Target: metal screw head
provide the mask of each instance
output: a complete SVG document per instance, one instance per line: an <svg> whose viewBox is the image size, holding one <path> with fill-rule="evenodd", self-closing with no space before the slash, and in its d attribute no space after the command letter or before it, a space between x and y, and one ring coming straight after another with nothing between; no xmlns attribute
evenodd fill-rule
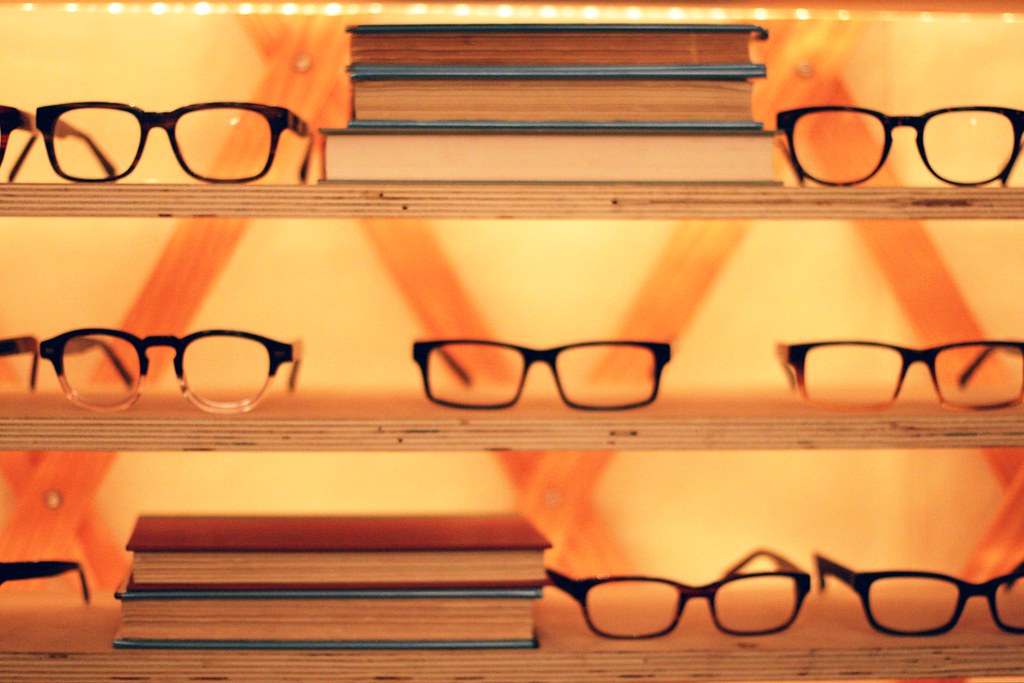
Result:
<svg viewBox="0 0 1024 683"><path fill-rule="evenodd" d="M799 62L794 68L796 75L802 78L809 78L815 75L815 68L813 64L809 62Z"/></svg>
<svg viewBox="0 0 1024 683"><path fill-rule="evenodd" d="M43 498L43 503L46 508L51 510L55 510L61 507L63 503L63 496L62 492L56 489L50 489L45 492Z"/></svg>
<svg viewBox="0 0 1024 683"><path fill-rule="evenodd" d="M308 54L302 53L297 55L296 55L293 61L293 68L296 73L306 73L312 68L312 59Z"/></svg>

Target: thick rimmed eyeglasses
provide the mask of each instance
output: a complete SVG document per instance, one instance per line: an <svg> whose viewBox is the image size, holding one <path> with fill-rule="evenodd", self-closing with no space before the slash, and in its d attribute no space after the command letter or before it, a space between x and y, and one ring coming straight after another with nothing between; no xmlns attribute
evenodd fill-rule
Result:
<svg viewBox="0 0 1024 683"><path fill-rule="evenodd" d="M586 410L612 410L634 408L651 403L657 395L662 370L671 357L669 344L634 341L599 341L574 344L541 350L486 340L436 340L413 343L413 358L420 368L427 396L434 402L451 407L483 409L498 409L514 405L521 395L529 367L536 362L547 364L553 372L558 392L564 402L571 407Z"/></svg>
<svg viewBox="0 0 1024 683"><path fill-rule="evenodd" d="M76 562L66 561L44 560L46 561L12 562L0 562L0 584L10 581L52 577L71 571L76 571L80 580L82 594L85 602L89 602L90 597L88 587L84 573L80 565Z"/></svg>
<svg viewBox="0 0 1024 683"><path fill-rule="evenodd" d="M777 346L778 355L792 384L808 402L824 407L867 409L886 407L896 400L911 364L920 362L927 366L934 387L942 405L956 409L975 410L1004 408L1019 404L1024 396L1024 343L1013 341L969 341L922 349L915 349L869 341L826 341L822 342Z"/></svg>
<svg viewBox="0 0 1024 683"><path fill-rule="evenodd" d="M122 331L102 328L88 328L68 332L38 344L38 355L52 363L67 398L79 406L100 410L124 409L137 401L149 367L148 350L155 347L171 347L175 352L173 363L179 385L184 395L197 406L210 412L236 413L251 410L264 395L279 367L285 363L293 363L288 386L294 391L302 355L302 342L284 343L246 332L227 330L199 331L184 337L156 336L141 338ZM35 351L35 339L27 337L0 341L0 356ZM35 388L36 366L34 362L31 384Z"/></svg>
<svg viewBox="0 0 1024 683"><path fill-rule="evenodd" d="M660 637L675 629L689 600L694 598L707 599L714 625L725 633L736 635L764 635L784 630L793 623L810 588L811 576L777 553L762 549L751 553L725 572L720 580L702 586L693 586L666 579L641 576L616 576L601 578L573 579L549 569L547 573L554 586L564 591L580 604L587 624L593 632L606 638L635 639ZM777 565L778 571L747 572L746 567L758 559L769 559Z"/></svg>
<svg viewBox="0 0 1024 683"><path fill-rule="evenodd" d="M286 129L301 137L311 137L308 125L294 113L283 107L241 102L217 102L188 105L169 112L147 112L130 105L106 102L80 102L39 107L36 113L36 125L43 137L51 165L57 174L66 179L79 182L106 182L118 180L130 174L137 166L150 131L157 127L166 131L175 157L186 173L199 180L214 183L237 183L253 181L266 175L273 163L281 134ZM228 168L219 163L220 145L234 132L244 137L244 144ZM300 171L300 179L306 180L310 150L309 144ZM66 127L81 132L79 136L61 135Z"/></svg>
<svg viewBox="0 0 1024 683"><path fill-rule="evenodd" d="M998 181L1005 185L1020 151L1021 137L1024 133L1024 111L1001 107L973 106L938 109L918 116L890 116L868 109L840 106L820 106L779 112L776 119L777 129L785 133L791 161L800 182L809 179L824 185L852 185L867 181L877 173L889 156L894 128L905 126L915 129L917 149L925 166L937 178L952 185L973 186ZM844 146L841 159L822 147L821 141L834 137L842 138L861 131L857 145Z"/></svg>
<svg viewBox="0 0 1024 683"><path fill-rule="evenodd" d="M957 624L968 599L977 596L987 599L992 618L1000 629L1013 633L1024 633L1024 563L1014 572L980 583L973 583L940 573L920 571L891 571L857 572L821 555L815 555L822 590L826 587L826 576L834 576L851 587L858 595L868 620L872 627L882 632L895 635L935 635L947 632Z"/></svg>

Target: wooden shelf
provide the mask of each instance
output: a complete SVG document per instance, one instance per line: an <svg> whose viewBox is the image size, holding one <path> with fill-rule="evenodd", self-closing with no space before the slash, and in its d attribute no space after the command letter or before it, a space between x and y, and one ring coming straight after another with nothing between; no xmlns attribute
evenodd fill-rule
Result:
<svg viewBox="0 0 1024 683"><path fill-rule="evenodd" d="M1024 217L1024 188L868 188L778 187L669 184L589 183L343 183L299 186L264 185L134 184L0 184L0 217L165 217L332 218L432 218L494 219L498 218L735 219L1011 219Z"/></svg>
<svg viewBox="0 0 1024 683"><path fill-rule="evenodd" d="M908 405L877 412L841 413L806 406L795 398L735 399L666 399L644 409L613 412L576 411L562 406L521 406L499 411L466 411L433 406L422 399L364 398L275 396L249 414L222 416L202 412L178 396L145 398L127 411L95 412L79 409L58 395L0 402L0 450L167 451L285 451L596 450L722 450L1024 447L1024 422L1019 408L982 412L956 412L929 405Z"/></svg>
<svg viewBox="0 0 1024 683"><path fill-rule="evenodd" d="M578 607L559 593L544 596L536 611L539 648L528 650L455 651L405 651L129 650L112 648L120 608L112 598L100 598L91 606L80 605L71 598L54 599L10 592L0 596L0 676L4 680L57 682L147 680L174 681L216 680L225 682L284 680L358 682L373 680L444 681L584 683L645 680L651 682L689 680L823 680L895 678L1024 677L1024 660L1020 655L1021 637L998 632L982 605L971 605L953 633L920 639L888 636L871 631L856 601L837 586L829 594L811 596L794 626L777 635L741 638L714 631L704 605L691 605L677 630L665 637L646 641L621 641L598 638L585 629Z"/></svg>

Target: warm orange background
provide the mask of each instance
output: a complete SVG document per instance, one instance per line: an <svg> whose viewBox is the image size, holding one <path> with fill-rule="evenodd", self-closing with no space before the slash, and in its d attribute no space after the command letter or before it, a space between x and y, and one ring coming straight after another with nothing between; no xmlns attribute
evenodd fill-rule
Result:
<svg viewBox="0 0 1024 683"><path fill-rule="evenodd" d="M807 566L812 550L827 551L862 568L927 568L960 572L1002 499L1002 491L980 454L970 451L619 453L601 476L592 500L611 542L621 549L616 566L693 581L709 578L751 548L768 544ZM664 374L664 395L716 392L785 394L788 387L772 353L775 342L862 337L912 345L954 341L963 321L933 320L931 338L920 338L856 230L840 221L752 223L711 287L687 330L672 342L674 357ZM307 347L301 389L418 395L421 390L410 343L428 334L382 262L380 251L359 221L264 220L252 222L184 331L216 327L246 329L286 341L301 336ZM327 453L135 453L118 456L97 492L94 510L123 545L138 514L161 512L416 512L509 510L518 498L495 456L485 453ZM267 69L251 25L236 15L116 13L4 7L2 103L30 110L41 104L108 99L159 111L210 100L253 100ZM436 221L429 225L481 318L499 339L537 347L618 335L662 249L685 224L669 221ZM810 77L795 80L813 93L787 107L814 103L815 79L829 74L829 56L840 58L839 74L854 103L898 115L963 103L1024 107L1024 17L888 16L858 13L855 41L809 57ZM177 223L159 219L5 219L0 227L0 337L34 334L42 338L81 326L121 326ZM986 337L1024 338L1020 269L1024 248L1020 222L932 223L925 228ZM157 133L130 181L191 182L177 167L165 138ZM905 184L931 184L907 134L898 134L891 170ZM39 148L29 159L21 182L57 180ZM665 20L671 15L594 11L566 19ZM452 14L389 15L367 14L368 21L446 21ZM779 36L792 13L738 16L762 24ZM529 378L527 393L553 392L550 376L538 371ZM344 123L344 101L339 98L315 126ZM913 370L906 391L931 396L923 370ZM16 502L12 491L0 482L0 525ZM801 30L826 30L831 12L800 22ZM19 400L23 385L3 384L0 405ZM489 11L481 20L539 20L510 9L509 17ZM58 391L51 367L43 367L40 391ZM758 101L759 116L773 116L772 102ZM769 81L794 79L792 72L770 71ZM374 229L399 236L403 223ZM473 6L454 16L474 20Z"/></svg>

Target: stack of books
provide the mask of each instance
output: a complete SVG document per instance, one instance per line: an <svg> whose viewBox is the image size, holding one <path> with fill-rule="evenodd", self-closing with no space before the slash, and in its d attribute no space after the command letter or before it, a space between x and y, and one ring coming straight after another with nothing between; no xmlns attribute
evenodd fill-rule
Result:
<svg viewBox="0 0 1024 683"><path fill-rule="evenodd" d="M751 98L754 81L765 76L765 66L750 59L750 41L768 35L758 26L732 24L443 24L435 25L366 25L351 27L352 119L347 128L324 129L324 179L328 181L403 180L446 181L773 182L772 135L752 118Z"/></svg>
<svg viewBox="0 0 1024 683"><path fill-rule="evenodd" d="M533 610L546 579L542 556L548 542L523 517L499 516L266 517L140 516L127 547L133 554L130 578L116 596L121 600L121 623L113 645L125 648L219 649L238 648L291 649L523 648L536 646Z"/></svg>

